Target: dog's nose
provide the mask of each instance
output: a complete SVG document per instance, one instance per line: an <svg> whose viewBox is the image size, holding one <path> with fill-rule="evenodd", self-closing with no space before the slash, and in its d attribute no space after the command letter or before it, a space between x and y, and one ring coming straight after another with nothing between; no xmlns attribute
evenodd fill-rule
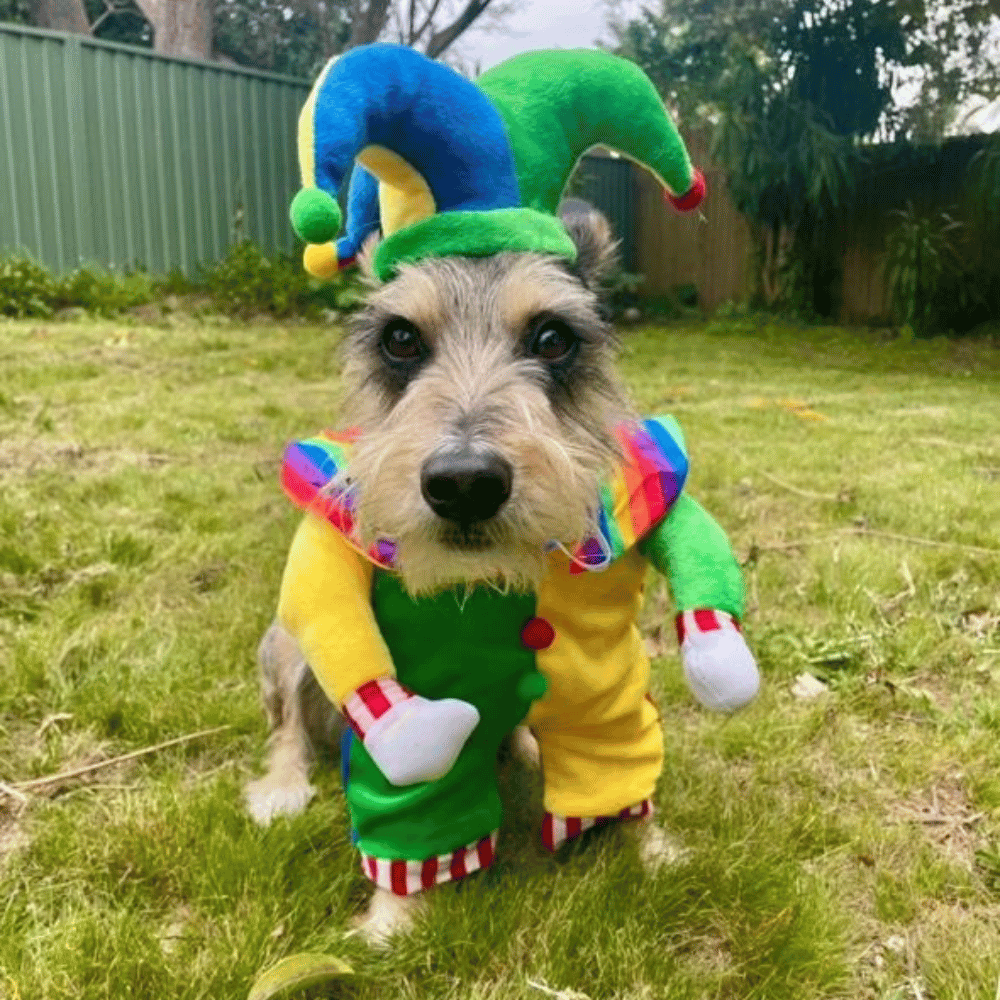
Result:
<svg viewBox="0 0 1000 1000"><path fill-rule="evenodd" d="M468 451L433 456L424 463L421 476L421 487L423 496L430 507L441 518L461 524L486 521L494 516L510 496L512 480L512 467L504 459L494 454L475 454Z"/></svg>

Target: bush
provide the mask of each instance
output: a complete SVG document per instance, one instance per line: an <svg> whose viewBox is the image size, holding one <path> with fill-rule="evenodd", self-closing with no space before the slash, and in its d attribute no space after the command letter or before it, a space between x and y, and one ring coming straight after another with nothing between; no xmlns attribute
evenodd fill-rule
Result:
<svg viewBox="0 0 1000 1000"><path fill-rule="evenodd" d="M0 261L0 314L21 318L48 318L62 308L79 307L103 316L111 316L131 307L151 302L154 292L153 281L145 273L121 277L80 268L61 279L54 277L43 267L28 258L11 258Z"/></svg>
<svg viewBox="0 0 1000 1000"><path fill-rule="evenodd" d="M245 241L231 246L225 258L203 270L207 290L217 310L246 319L262 313L269 313L280 318L296 315L311 315L319 309L312 299L308 275L290 259L281 255L268 257L251 242Z"/></svg>
<svg viewBox="0 0 1000 1000"><path fill-rule="evenodd" d="M363 296L358 279L343 274L329 282L319 282L303 270L299 256L265 255L253 242L245 241L231 246L225 258L203 270L205 285L215 307L218 311L246 319L264 313L280 318L296 316L317 319L323 310L350 311L360 305Z"/></svg>
<svg viewBox="0 0 1000 1000"><path fill-rule="evenodd" d="M154 297L155 287L152 279L143 273L119 277L108 273L98 273L82 268L73 272L57 284L58 308L81 307L93 314L109 317L136 306L148 304Z"/></svg>
<svg viewBox="0 0 1000 1000"><path fill-rule="evenodd" d="M298 258L284 255L267 256L249 241L233 245L221 261L203 268L199 278L192 281L176 270L158 280L143 272L122 276L83 267L62 278L54 278L46 269L28 258L0 259L0 314L20 318L47 318L64 308L81 308L92 314L110 317L158 298L207 294L219 312L245 319L264 313L280 318L299 317L318 320L324 311L349 312L360 305L364 296L358 278L344 274L327 283L320 282L305 273Z"/></svg>
<svg viewBox="0 0 1000 1000"><path fill-rule="evenodd" d="M51 316L55 309L58 296L57 283L45 269L28 259L8 259L0 261L0 314L18 318Z"/></svg>
<svg viewBox="0 0 1000 1000"><path fill-rule="evenodd" d="M945 212L921 213L910 204L905 210L893 213L900 221L887 238L887 280L890 299L895 320L922 334L959 325L966 316L976 317L977 307L984 305L975 273L965 265L968 254L966 226Z"/></svg>

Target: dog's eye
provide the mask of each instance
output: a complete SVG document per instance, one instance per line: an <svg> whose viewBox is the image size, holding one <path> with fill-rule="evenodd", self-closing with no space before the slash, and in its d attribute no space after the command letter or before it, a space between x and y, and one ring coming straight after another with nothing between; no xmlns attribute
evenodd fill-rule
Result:
<svg viewBox="0 0 1000 1000"><path fill-rule="evenodd" d="M382 332L381 345L383 351L389 360L396 362L411 362L420 360L426 354L426 348L419 331L409 322L401 319L397 319L390 322Z"/></svg>
<svg viewBox="0 0 1000 1000"><path fill-rule="evenodd" d="M529 353L548 362L558 362L566 359L575 349L579 342L578 338L566 324L559 321L547 320L542 323L534 334L529 345Z"/></svg>

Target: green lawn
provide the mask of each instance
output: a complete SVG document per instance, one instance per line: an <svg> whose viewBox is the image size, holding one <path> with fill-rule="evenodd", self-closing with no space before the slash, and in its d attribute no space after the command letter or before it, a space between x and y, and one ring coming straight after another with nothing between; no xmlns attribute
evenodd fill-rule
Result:
<svg viewBox="0 0 1000 1000"><path fill-rule="evenodd" d="M623 363L641 408L677 414L692 450L691 489L726 526L747 569L751 608L746 629L766 676L759 702L731 721L698 710L685 690L672 641L653 630L666 611L658 584L646 609L667 733L667 766L656 798L661 821L688 850L682 862L645 881L626 837L613 830L563 857L548 858L537 843L540 797L533 775L504 766L511 811L494 871L433 895L429 920L386 957L340 935L367 892L351 851L337 775L320 773L321 795L301 818L259 831L243 813L240 788L259 768L266 730L258 704L253 648L271 617L286 547L297 520L275 479L284 441L337 421L336 331L312 327L0 322L0 782L18 783L220 725L231 729L53 785L0 797L0 998L244 998L257 972L288 953L326 950L352 963L356 977L317 995L375 998L682 998L995 1000L1000 968L1000 348L969 342L896 343L869 332L759 325L743 320L626 331ZM793 693L800 674L818 677L826 689L811 699Z"/></svg>

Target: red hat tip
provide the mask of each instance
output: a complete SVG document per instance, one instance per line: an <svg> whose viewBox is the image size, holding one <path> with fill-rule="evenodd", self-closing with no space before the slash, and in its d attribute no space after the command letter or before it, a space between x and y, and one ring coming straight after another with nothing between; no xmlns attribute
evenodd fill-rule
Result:
<svg viewBox="0 0 1000 1000"><path fill-rule="evenodd" d="M693 178L691 186L685 194L675 195L668 191L663 192L665 198L677 211L688 212L698 207L704 199L707 191L706 183L703 173L697 168L693 168Z"/></svg>

